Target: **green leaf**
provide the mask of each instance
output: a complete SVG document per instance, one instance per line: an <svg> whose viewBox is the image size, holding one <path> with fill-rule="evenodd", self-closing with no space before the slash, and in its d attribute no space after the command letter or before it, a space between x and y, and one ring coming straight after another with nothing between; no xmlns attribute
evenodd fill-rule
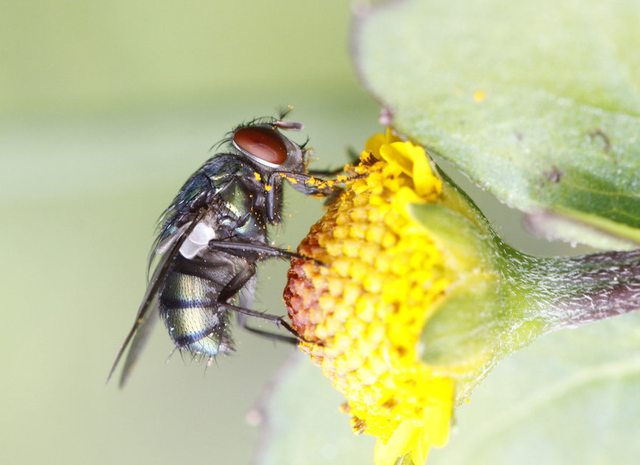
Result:
<svg viewBox="0 0 640 465"><path fill-rule="evenodd" d="M327 465L332 464L371 465L373 458L375 438L366 435L356 436L352 433L348 415L340 413L339 408L346 400L333 387L328 379L324 378L320 369L310 363L306 356L297 355L280 375L273 395L268 404L262 431L262 440L259 446L257 465Z"/></svg>
<svg viewBox="0 0 640 465"><path fill-rule="evenodd" d="M637 432L640 428L640 403L636 401L640 386L640 314L634 313L572 330L565 330L546 336L501 362L474 392L470 402L457 409L450 443L444 448L430 450L427 465L510 464L554 465L614 463L618 465L635 464L640 453ZM267 409L259 465L370 464L373 456L374 439L365 435L356 436L351 433L347 417L338 412L338 407L344 400L323 377L318 368L299 355L297 363L281 377Z"/></svg>
<svg viewBox="0 0 640 465"><path fill-rule="evenodd" d="M428 149L448 159L472 179L508 205L530 213L529 224L537 232L608 248L634 248L640 241L640 56L636 49L640 41L640 1L550 0L528 2L431 0L391 2L378 6L360 18L355 31L355 61L366 86L393 113L393 126Z"/></svg>
<svg viewBox="0 0 640 465"><path fill-rule="evenodd" d="M456 411L456 424L448 446L430 451L428 465L505 464L559 465L574 464L636 464L640 453L640 442L636 439L640 426L640 403L637 396L640 391L640 316L637 312L573 330L563 330L547 336L502 361L476 390L467 405L463 405Z"/></svg>

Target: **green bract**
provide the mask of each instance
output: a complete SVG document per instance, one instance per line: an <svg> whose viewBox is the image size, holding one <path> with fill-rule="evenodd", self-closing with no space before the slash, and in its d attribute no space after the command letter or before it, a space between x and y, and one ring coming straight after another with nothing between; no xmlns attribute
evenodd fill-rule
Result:
<svg viewBox="0 0 640 465"><path fill-rule="evenodd" d="M440 204L413 205L413 215L429 233L441 251L445 265L451 272L451 281L446 294L425 326L421 335L422 360L437 369L439 373L456 380L456 403L460 404L494 367L503 358L549 332L581 325L636 310L640 304L640 251L610 252L571 257L538 257L519 252L504 242L490 227L486 219L471 200L445 175Z"/></svg>

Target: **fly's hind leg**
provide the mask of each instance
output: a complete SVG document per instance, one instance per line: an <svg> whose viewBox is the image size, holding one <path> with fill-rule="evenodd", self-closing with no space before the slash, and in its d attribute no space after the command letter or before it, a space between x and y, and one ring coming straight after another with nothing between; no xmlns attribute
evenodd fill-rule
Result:
<svg viewBox="0 0 640 465"><path fill-rule="evenodd" d="M236 312L238 316L238 322L240 326L250 332L275 340L296 344L300 341L304 341L290 324L285 321L282 317L256 311L240 306L236 306L226 302L245 287L245 285L250 285L255 275L255 266L252 265L247 267L243 267L220 292L218 305L228 310ZM282 335L259 329L253 328L247 325L246 316L267 321L284 328L291 333L294 337Z"/></svg>
<svg viewBox="0 0 640 465"><path fill-rule="evenodd" d="M302 338L292 326L281 317L244 308L225 303L220 303L221 306L229 310L236 312L239 326L248 331L266 338L294 344L301 342L309 342ZM274 333L260 329L254 328L247 325L247 317L251 317L262 320L267 321L284 328L293 335L293 337Z"/></svg>

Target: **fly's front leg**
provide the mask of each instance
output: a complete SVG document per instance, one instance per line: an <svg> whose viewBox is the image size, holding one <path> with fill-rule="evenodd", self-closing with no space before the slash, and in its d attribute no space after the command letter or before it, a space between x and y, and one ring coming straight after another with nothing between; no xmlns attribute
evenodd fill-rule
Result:
<svg viewBox="0 0 640 465"><path fill-rule="evenodd" d="M280 219L280 215L282 200L282 180L288 181L294 189L306 195L313 196L332 197L341 191L341 185L353 178L345 176L338 176L331 180L326 180L305 174L286 171L275 171L270 173L265 181L265 199L266 215L267 219L270 224L277 224Z"/></svg>
<svg viewBox="0 0 640 465"><path fill-rule="evenodd" d="M306 195L315 196L331 197L341 190L342 185L352 180L364 177L364 175L348 176L337 176L331 180L326 180L305 174L286 172L273 172L269 180L269 185L275 183L274 179L277 177L287 180L294 189ZM267 197L269 197L269 190Z"/></svg>

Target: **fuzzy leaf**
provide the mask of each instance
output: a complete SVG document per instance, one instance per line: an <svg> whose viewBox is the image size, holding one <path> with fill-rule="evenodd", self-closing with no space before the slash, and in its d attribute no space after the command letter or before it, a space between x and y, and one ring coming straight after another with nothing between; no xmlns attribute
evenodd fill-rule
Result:
<svg viewBox="0 0 640 465"><path fill-rule="evenodd" d="M427 465L505 464L558 465L577 463L587 465L609 463L620 465L635 464L640 453L640 444L636 438L640 425L640 405L637 401L637 393L640 389L640 314L634 313L576 329L559 331L539 340L501 362L473 394L470 403L457 408L455 426L447 447L430 450ZM264 430L260 465L276 464L283 465L302 463L310 465L333 464L370 464L373 453L374 439L365 435L358 437L351 434L346 415L338 414L338 405L344 400L322 376L319 369L303 360L283 377L269 405Z"/></svg>
<svg viewBox="0 0 640 465"><path fill-rule="evenodd" d="M573 330L565 330L546 336L501 362L476 390L467 405L463 404L456 412L456 425L448 446L440 450L432 450L427 465L493 464L542 464L553 465L576 464L592 465L606 463L621 465L636 464L640 453L640 442L636 439L640 427L640 403L636 400L640 387L640 316L637 312Z"/></svg>
<svg viewBox="0 0 640 465"><path fill-rule="evenodd" d="M431 0L386 2L361 17L355 30L355 61L366 87L393 112L393 125L401 132L452 162L472 179L507 204L531 214L528 225L536 232L606 248L634 248L640 241L640 57L636 50L640 40L640 1L552 0L529 2Z"/></svg>
<svg viewBox="0 0 640 465"><path fill-rule="evenodd" d="M346 401L331 385L330 381L324 378L319 368L309 363L308 359L297 353L295 358L286 369L281 372L274 394L267 407L265 421L262 427L262 439L255 465L320 465L339 464L368 465L372 463L375 439L367 435L356 436L352 433L348 416L340 413L339 406Z"/></svg>

